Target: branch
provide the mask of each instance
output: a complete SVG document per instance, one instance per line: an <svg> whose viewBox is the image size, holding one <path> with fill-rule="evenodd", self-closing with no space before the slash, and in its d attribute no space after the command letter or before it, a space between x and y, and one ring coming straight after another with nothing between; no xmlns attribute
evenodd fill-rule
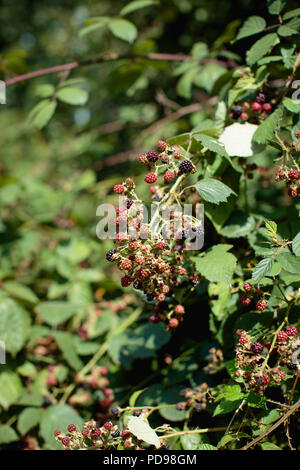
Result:
<svg viewBox="0 0 300 470"><path fill-rule="evenodd" d="M300 400L298 400L290 409L287 413L282 416L277 422L266 431L260 435L255 439L248 444L241 448L241 450L246 450L253 446L254 445L268 435L279 426L289 418L293 413L297 411L297 410L300 406Z"/></svg>
<svg viewBox="0 0 300 470"><path fill-rule="evenodd" d="M76 68L94 65L106 62L129 59L132 60L142 59L153 60L180 61L193 61L196 59L191 56L182 54L155 53L151 53L144 55L128 54L124 54L120 55L113 53L108 54L104 54L101 56L81 61L76 61L64 64L42 69L32 72L27 73L22 75L19 75L5 81L5 85L9 86L19 82L46 75L59 72L65 71L69 71Z"/></svg>

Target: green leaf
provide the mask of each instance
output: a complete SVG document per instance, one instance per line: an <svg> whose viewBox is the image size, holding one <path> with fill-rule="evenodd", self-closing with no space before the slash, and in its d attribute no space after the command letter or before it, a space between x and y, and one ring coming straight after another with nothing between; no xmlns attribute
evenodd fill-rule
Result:
<svg viewBox="0 0 300 470"><path fill-rule="evenodd" d="M292 10L288 12L283 15L283 20L287 20L296 16L299 16L300 14L300 8L299 8Z"/></svg>
<svg viewBox="0 0 300 470"><path fill-rule="evenodd" d="M45 410L42 416L40 427L40 433L43 438L46 442L48 448L52 450L62 450L63 446L55 441L54 432L57 428L63 432L67 432L67 427L69 424L73 424L79 428L80 430L83 424L83 420L78 413L73 410L70 406L66 405L52 405Z"/></svg>
<svg viewBox="0 0 300 470"><path fill-rule="evenodd" d="M250 391L250 392L247 397L246 400L247 405L254 408L261 408L266 410L267 408L266 402L266 398L265 396L261 396L253 391Z"/></svg>
<svg viewBox="0 0 300 470"><path fill-rule="evenodd" d="M300 102L299 100L295 101L289 98L285 98L283 101L283 104L286 109L291 112L294 113L298 114L300 111Z"/></svg>
<svg viewBox="0 0 300 470"><path fill-rule="evenodd" d="M210 249L204 256L200 257L193 257L192 259L195 263L197 272L201 273L205 278L212 282L223 282L231 285L231 279L236 266L237 259L233 254L227 252L233 245L219 244Z"/></svg>
<svg viewBox="0 0 300 470"><path fill-rule="evenodd" d="M4 372L0 374L0 404L4 409L8 409L12 404L16 403L22 392L22 385L21 381L19 377L16 373L12 372Z"/></svg>
<svg viewBox="0 0 300 470"><path fill-rule="evenodd" d="M40 129L44 127L46 125L53 115L55 111L57 105L57 101L43 100L34 107L31 111L28 116L28 118L31 123L31 124Z"/></svg>
<svg viewBox="0 0 300 470"><path fill-rule="evenodd" d="M180 440L183 450L197 450L201 444L201 435L199 434L186 434L182 436L181 435Z"/></svg>
<svg viewBox="0 0 300 470"><path fill-rule="evenodd" d="M220 143L215 139L211 137L204 134L194 134L194 138L198 141L200 140L204 147L208 148L211 151L216 153L229 159L229 156L225 149L224 145Z"/></svg>
<svg viewBox="0 0 300 470"><path fill-rule="evenodd" d="M253 140L258 143L262 144L268 142L266 141L271 140L274 138L274 134L277 128L278 128L280 124L280 120L282 116L283 112L282 108L280 107L270 115L269 116L266 120L262 122L255 132L253 136Z"/></svg>
<svg viewBox="0 0 300 470"><path fill-rule="evenodd" d="M245 22L239 31L236 39L239 40L246 37L256 34L262 31L263 31L266 26L266 22L263 17L255 16L250 16Z"/></svg>
<svg viewBox="0 0 300 470"><path fill-rule="evenodd" d="M13 428L7 425L0 425L0 444L8 444L12 442L18 441L20 440L17 434Z"/></svg>
<svg viewBox="0 0 300 470"><path fill-rule="evenodd" d="M131 2L121 9L123 10L120 11L120 15L123 16L131 13L136 10L150 6L158 5L158 4L157 0L136 0Z"/></svg>
<svg viewBox="0 0 300 470"><path fill-rule="evenodd" d="M267 4L269 13L274 15L278 15L282 10L286 4L287 2L287 0L267 0Z"/></svg>
<svg viewBox="0 0 300 470"><path fill-rule="evenodd" d="M147 388L143 388L145 389L138 390L134 392L131 396L129 400L129 405L130 407L134 407L137 400L140 395L146 390L147 390Z"/></svg>
<svg viewBox="0 0 300 470"><path fill-rule="evenodd" d="M78 87L65 87L57 91L56 95L59 100L72 105L82 105L86 103L88 99L88 95L87 91Z"/></svg>
<svg viewBox="0 0 300 470"><path fill-rule="evenodd" d="M50 97L54 94L55 90L54 86L50 84L45 84L38 87L36 93L38 97L42 98L46 98Z"/></svg>
<svg viewBox="0 0 300 470"><path fill-rule="evenodd" d="M108 25L108 26L113 35L120 39L130 43L133 43L137 36L137 30L134 24L127 20L120 18L115 18L111 20L110 21Z"/></svg>
<svg viewBox="0 0 300 470"><path fill-rule="evenodd" d="M64 322L73 316L77 311L77 306L65 301L49 301L43 302L37 305L36 309L37 313L43 317L44 321L50 325L54 326Z"/></svg>
<svg viewBox="0 0 300 470"><path fill-rule="evenodd" d="M292 18L289 22L279 27L278 32L278 34L284 37L294 35L292 34L297 34L300 28L300 19L298 18Z"/></svg>
<svg viewBox="0 0 300 470"><path fill-rule="evenodd" d="M229 401L225 400L219 403L215 409L213 416L218 416L216 415L231 413L231 412L236 410L241 404L242 403L242 399L234 401Z"/></svg>
<svg viewBox="0 0 300 470"><path fill-rule="evenodd" d="M39 424L42 414L43 410L38 408L37 408L30 407L26 408L19 414L17 426L21 433L23 435L27 434L28 431L33 428L38 424Z"/></svg>
<svg viewBox="0 0 300 470"><path fill-rule="evenodd" d="M4 299L0 304L0 340L4 342L6 350L14 355L21 350L25 342L29 332L30 322L30 317L26 310L24 309L17 303L11 299Z"/></svg>
<svg viewBox="0 0 300 470"><path fill-rule="evenodd" d="M297 257L292 254L288 252L284 253L280 253L277 257L277 259L281 266L288 272L294 274L299 274L300 272L300 257Z"/></svg>
<svg viewBox="0 0 300 470"><path fill-rule="evenodd" d="M255 283L257 283L266 275L272 270L274 263L274 259L270 257L269 258L265 258L260 261L254 269L252 273L252 278Z"/></svg>
<svg viewBox="0 0 300 470"><path fill-rule="evenodd" d="M263 442L265 443L261 443L260 445L263 451L264 450L268 450L266 451L275 450L282 450L281 448L274 444L269 442Z"/></svg>
<svg viewBox="0 0 300 470"><path fill-rule="evenodd" d="M298 232L298 233L294 238L292 242L292 248L293 252L296 256L300 256L300 232Z"/></svg>
<svg viewBox="0 0 300 470"><path fill-rule="evenodd" d="M193 78L197 72L197 67L192 67L192 69L188 71L184 74L182 76L177 83L176 88L178 95L182 97L187 99L191 97L192 93Z"/></svg>
<svg viewBox="0 0 300 470"><path fill-rule="evenodd" d="M14 294L15 297L33 304L37 303L39 299L38 298L31 289L24 285L16 281L7 281L3 283L3 287L9 292Z"/></svg>
<svg viewBox="0 0 300 470"><path fill-rule="evenodd" d="M74 337L70 333L58 331L52 333L53 336L58 345L62 352L64 357L68 363L73 369L78 370L82 368L83 364L77 354L74 341Z"/></svg>
<svg viewBox="0 0 300 470"><path fill-rule="evenodd" d="M97 17L93 18L89 18L87 21L86 19L87 26L81 28L79 32L79 36L81 37L105 26L109 23L110 19L109 17Z"/></svg>
<svg viewBox="0 0 300 470"><path fill-rule="evenodd" d="M258 60L265 56L265 55L271 51L273 47L279 43L279 41L278 36L274 33L270 33L258 40L249 50L246 55L246 58L247 64L251 66L258 62Z"/></svg>
<svg viewBox="0 0 300 470"><path fill-rule="evenodd" d="M218 448L210 444L200 444L198 448L198 450L210 451L213 450L218 450Z"/></svg>
<svg viewBox="0 0 300 470"><path fill-rule="evenodd" d="M216 179L210 178L206 178L196 183L195 187L200 195L204 200L215 204L219 204L221 202L226 202L228 198L231 194L236 194L233 190L220 181Z"/></svg>

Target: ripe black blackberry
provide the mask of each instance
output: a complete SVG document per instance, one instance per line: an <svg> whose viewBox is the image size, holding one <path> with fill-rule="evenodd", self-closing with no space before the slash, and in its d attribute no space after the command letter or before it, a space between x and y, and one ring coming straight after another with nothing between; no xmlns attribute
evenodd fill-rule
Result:
<svg viewBox="0 0 300 470"><path fill-rule="evenodd" d="M298 364L294 363L288 363L287 366L288 369L291 370L297 370L298 368Z"/></svg>
<svg viewBox="0 0 300 470"><path fill-rule="evenodd" d="M113 256L115 252L114 249L109 250L106 254L106 260L112 262L113 260Z"/></svg>
<svg viewBox="0 0 300 470"><path fill-rule="evenodd" d="M120 435L120 431L118 430L116 430L112 435L113 438L119 437Z"/></svg>
<svg viewBox="0 0 300 470"><path fill-rule="evenodd" d="M135 280L133 284L133 287L136 289L140 290L142 288L142 284L139 280Z"/></svg>
<svg viewBox="0 0 300 470"><path fill-rule="evenodd" d="M266 100L266 96L262 93L259 93L256 98L256 102L258 102L260 104L264 104Z"/></svg>
<svg viewBox="0 0 300 470"><path fill-rule="evenodd" d="M133 205L134 201L132 200L126 200L126 205L127 209L131 209L129 208Z"/></svg>
<svg viewBox="0 0 300 470"><path fill-rule="evenodd" d="M241 115L242 111L242 107L238 105L237 105L232 108L233 117L232 115L233 118L237 118Z"/></svg>
<svg viewBox="0 0 300 470"><path fill-rule="evenodd" d="M180 172L183 173L190 173L193 169L194 168L192 163L188 160L184 160L184 161L180 163L179 168Z"/></svg>
<svg viewBox="0 0 300 470"><path fill-rule="evenodd" d="M158 160L159 156L157 152L155 151L152 151L148 152L146 156L148 161L151 163L155 163Z"/></svg>

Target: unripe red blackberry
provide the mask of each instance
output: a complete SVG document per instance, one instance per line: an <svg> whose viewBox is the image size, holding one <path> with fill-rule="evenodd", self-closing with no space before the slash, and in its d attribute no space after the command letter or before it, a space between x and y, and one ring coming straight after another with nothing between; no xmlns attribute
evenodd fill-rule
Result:
<svg viewBox="0 0 300 470"><path fill-rule="evenodd" d="M180 163L179 168L180 172L183 173L191 173L194 168L193 164L188 160L184 160L184 161Z"/></svg>
<svg viewBox="0 0 300 470"><path fill-rule="evenodd" d="M246 306L250 305L251 301L251 299L245 295L242 295L240 299L240 301L242 304L242 305Z"/></svg>
<svg viewBox="0 0 300 470"><path fill-rule="evenodd" d="M81 432L82 436L87 437L88 437L90 432L89 429L85 428L83 428Z"/></svg>
<svg viewBox="0 0 300 470"><path fill-rule="evenodd" d="M239 338L239 343L241 344L245 344L249 343L249 342L246 336L241 335Z"/></svg>
<svg viewBox="0 0 300 470"><path fill-rule="evenodd" d="M68 431L71 432L75 432L77 429L75 425L73 424L69 424L67 428Z"/></svg>
<svg viewBox="0 0 300 470"><path fill-rule="evenodd" d="M126 438L130 437L130 431L128 429L124 428L121 433L121 436L126 439Z"/></svg>
<svg viewBox="0 0 300 470"><path fill-rule="evenodd" d="M119 264L119 269L122 270L129 270L132 266L132 262L130 260L126 259L124 260L122 260Z"/></svg>
<svg viewBox="0 0 300 470"><path fill-rule="evenodd" d="M159 156L157 152L155 151L151 151L149 152L148 152L146 156L148 161L148 162L153 163L154 163L158 160Z"/></svg>
<svg viewBox="0 0 300 470"><path fill-rule="evenodd" d="M297 328L294 326L290 326L286 328L285 331L288 336L291 337L297 336L298 332Z"/></svg>
<svg viewBox="0 0 300 470"><path fill-rule="evenodd" d="M149 277L150 273L149 271L143 268L139 270L138 273L139 277L144 278L145 278Z"/></svg>
<svg viewBox="0 0 300 470"><path fill-rule="evenodd" d="M241 336L246 334L246 331L243 329L237 329L236 332L237 336Z"/></svg>
<svg viewBox="0 0 300 470"><path fill-rule="evenodd" d="M136 241L132 241L129 243L129 247L132 251L136 251L138 247L138 242Z"/></svg>
<svg viewBox="0 0 300 470"><path fill-rule="evenodd" d="M298 139L300 139L300 130L297 130L295 133L295 137Z"/></svg>
<svg viewBox="0 0 300 470"><path fill-rule="evenodd" d="M65 446L68 446L70 443L71 442L69 437L64 437L61 439L61 443Z"/></svg>
<svg viewBox="0 0 300 470"><path fill-rule="evenodd" d="M171 182L175 177L175 173L173 171L169 170L167 170L164 175L164 181L167 183Z"/></svg>
<svg viewBox="0 0 300 470"><path fill-rule="evenodd" d="M243 286L243 287L245 291L246 292L248 293L252 291L253 286L248 282L245 282Z"/></svg>
<svg viewBox="0 0 300 470"><path fill-rule="evenodd" d="M121 283L122 287L128 287L132 282L132 281L131 277L130 277L126 275L121 278Z"/></svg>
<svg viewBox="0 0 300 470"><path fill-rule="evenodd" d="M288 340L288 336L286 332L284 331L280 331L279 333L278 331L277 337L277 341L282 342L286 342Z"/></svg>
<svg viewBox="0 0 300 470"><path fill-rule="evenodd" d="M136 256L135 260L138 265L143 265L145 263L145 259L144 256Z"/></svg>
<svg viewBox="0 0 300 470"><path fill-rule="evenodd" d="M259 311L264 311L267 307L267 302L264 300L259 300L256 304L256 309Z"/></svg>
<svg viewBox="0 0 300 470"><path fill-rule="evenodd" d="M245 121L249 119L249 117L247 113L243 112L242 111L240 118L241 116L241 119Z"/></svg>
<svg viewBox="0 0 300 470"><path fill-rule="evenodd" d="M300 176L299 172L297 170L293 169L291 169L288 174L288 177L292 180L298 180Z"/></svg>
<svg viewBox="0 0 300 470"><path fill-rule="evenodd" d="M145 176L144 181L149 184L152 184L156 182L157 178L157 177L155 173L150 173Z"/></svg>
<svg viewBox="0 0 300 470"><path fill-rule="evenodd" d="M265 381L265 386L268 386L270 382L270 378L268 374L263 374L263 377Z"/></svg>
<svg viewBox="0 0 300 470"><path fill-rule="evenodd" d="M185 309L184 306L183 306L179 304L177 305L176 305L174 310L175 314L180 315L184 314L185 313Z"/></svg>
<svg viewBox="0 0 300 470"><path fill-rule="evenodd" d="M251 107L252 111L255 112L260 112L262 108L261 104L257 102L254 102Z"/></svg>
<svg viewBox="0 0 300 470"><path fill-rule="evenodd" d="M165 294L163 293L159 293L156 297L157 301L160 302L164 302L165 298Z"/></svg>
<svg viewBox="0 0 300 470"><path fill-rule="evenodd" d="M254 342L251 346L251 351L255 353L256 354L260 354L263 350L263 346L262 344L258 342Z"/></svg>
<svg viewBox="0 0 300 470"><path fill-rule="evenodd" d="M154 314L150 316L149 315L149 319L150 323L155 324L160 322L160 318L159 315L155 314Z"/></svg>
<svg viewBox="0 0 300 470"><path fill-rule="evenodd" d="M268 112L272 111L272 105L269 103L264 103L262 106L263 111Z"/></svg>
<svg viewBox="0 0 300 470"><path fill-rule="evenodd" d="M110 431L113 425L112 422L108 421L106 422L105 422L103 426L105 430L106 429L108 431Z"/></svg>
<svg viewBox="0 0 300 470"><path fill-rule="evenodd" d="M125 189L123 185L120 185L118 184L114 186L113 191L117 194L121 194L123 193Z"/></svg>
<svg viewBox="0 0 300 470"><path fill-rule="evenodd" d="M164 152L165 151L167 147L167 143L165 141L161 140L157 142L157 148L160 152Z"/></svg>
<svg viewBox="0 0 300 470"><path fill-rule="evenodd" d="M143 164L149 163L148 162L146 155L140 155L138 158L139 162Z"/></svg>
<svg viewBox="0 0 300 470"><path fill-rule="evenodd" d="M177 328L179 324L179 321L175 318L171 318L169 321L169 326L172 328Z"/></svg>
<svg viewBox="0 0 300 470"><path fill-rule="evenodd" d="M183 158L182 157L182 155L180 151L176 151L175 153L174 151L173 157L177 159Z"/></svg>
<svg viewBox="0 0 300 470"><path fill-rule="evenodd" d="M54 432L54 436L57 437L61 434L61 431L59 430L55 430Z"/></svg>
<svg viewBox="0 0 300 470"><path fill-rule="evenodd" d="M101 434L101 429L99 428L95 428L91 430L91 435L94 437L99 437Z"/></svg>
<svg viewBox="0 0 300 470"><path fill-rule="evenodd" d="M166 246L165 242L164 241L160 241L156 244L156 248L160 250L164 250Z"/></svg>

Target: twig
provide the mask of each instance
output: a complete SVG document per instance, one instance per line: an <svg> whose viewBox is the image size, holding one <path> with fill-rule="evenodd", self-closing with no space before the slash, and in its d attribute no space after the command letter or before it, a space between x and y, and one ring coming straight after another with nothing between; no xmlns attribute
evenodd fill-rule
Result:
<svg viewBox="0 0 300 470"><path fill-rule="evenodd" d="M69 71L76 68L94 65L106 62L129 59L134 60L143 59L150 60L183 61L192 61L196 59L188 55L180 54L156 53L150 53L145 55L129 54L119 54L111 53L109 54L104 54L98 57L80 61L76 61L65 64L55 66L41 69L31 72L25 74L19 75L7 80L5 83L6 86L9 86L19 82L27 80L41 76L59 72L64 71Z"/></svg>
<svg viewBox="0 0 300 470"><path fill-rule="evenodd" d="M254 445L267 436L274 430L288 419L300 406L300 398L290 409L287 413L282 416L277 422L266 431L249 443L239 450L247 450Z"/></svg>

